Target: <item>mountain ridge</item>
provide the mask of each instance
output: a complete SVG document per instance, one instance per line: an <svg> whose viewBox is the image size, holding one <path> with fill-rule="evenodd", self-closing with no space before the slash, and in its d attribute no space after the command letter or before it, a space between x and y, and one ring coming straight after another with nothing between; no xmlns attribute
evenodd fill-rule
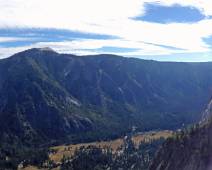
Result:
<svg viewBox="0 0 212 170"><path fill-rule="evenodd" d="M101 55L85 57L79 57L74 55L62 54L47 50L32 49L18 53L7 59L0 60L0 89L1 99L0 105L1 119L5 121L1 128L24 141L42 140L38 143L44 143L48 141L72 142L77 141L105 139L125 134L133 126L137 126L139 131L148 130L159 128L164 129L172 129L179 128L183 123L187 124L198 120L200 116L199 112L204 106L212 90L211 86L212 84L210 72L212 70L211 63L170 63L127 58L111 55ZM11 121L16 123L12 128L8 126ZM20 129L20 131L13 133L14 129ZM12 129L5 129L9 127Z"/></svg>

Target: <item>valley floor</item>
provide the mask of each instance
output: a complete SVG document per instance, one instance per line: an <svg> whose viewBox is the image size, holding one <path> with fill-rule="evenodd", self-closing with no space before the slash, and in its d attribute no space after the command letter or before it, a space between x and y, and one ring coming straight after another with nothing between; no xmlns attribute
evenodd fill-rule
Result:
<svg viewBox="0 0 212 170"><path fill-rule="evenodd" d="M105 141L86 143L81 143L77 144L65 145L57 146L50 148L51 152L49 155L49 159L58 165L58 168L53 169L55 170L58 170L62 160L65 157L70 157L74 155L75 150L79 149L81 147L95 146L98 147L103 148L107 147L112 149L114 152L118 150L123 144L123 138L119 138L114 140L109 141ZM169 130L165 130L161 131L152 131L144 133L135 133L137 134L133 135L132 140L134 143L136 147L138 147L140 143L144 142L146 143L151 141L152 140L156 140L162 138L166 139L167 138L172 136L173 132ZM19 168L19 170L40 170L36 167L33 166L29 166L25 168ZM46 169L41 169L44 170Z"/></svg>

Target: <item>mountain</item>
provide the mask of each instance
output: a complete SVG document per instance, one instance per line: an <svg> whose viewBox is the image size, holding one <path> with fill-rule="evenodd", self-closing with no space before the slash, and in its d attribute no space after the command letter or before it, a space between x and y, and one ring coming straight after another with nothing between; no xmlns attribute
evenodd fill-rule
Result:
<svg viewBox="0 0 212 170"><path fill-rule="evenodd" d="M211 99L208 106L203 115L204 115L204 119L198 124L189 129L179 132L175 136L174 138L171 138L164 143L162 148L158 152L149 170L207 170L212 170L212 103Z"/></svg>
<svg viewBox="0 0 212 170"><path fill-rule="evenodd" d="M180 127L184 124L189 124L195 122L201 117L200 113L209 99L212 92L212 63L184 63L160 62L129 58L106 54L90 56L79 56L64 54L59 54L48 48L43 49L30 49L16 54L6 59L0 60L0 139L1 143L24 143L25 145L40 144L50 144L55 143L89 141L93 140L113 138L124 134L134 126L139 130L166 129L175 129Z"/></svg>

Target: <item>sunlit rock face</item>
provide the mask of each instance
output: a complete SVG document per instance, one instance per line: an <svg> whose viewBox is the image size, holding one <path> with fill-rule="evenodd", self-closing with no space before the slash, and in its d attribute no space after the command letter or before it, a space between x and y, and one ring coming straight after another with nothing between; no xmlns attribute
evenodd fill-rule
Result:
<svg viewBox="0 0 212 170"><path fill-rule="evenodd" d="M204 123L208 121L212 118L212 99L207 106L206 110L204 111L202 116L201 123Z"/></svg>

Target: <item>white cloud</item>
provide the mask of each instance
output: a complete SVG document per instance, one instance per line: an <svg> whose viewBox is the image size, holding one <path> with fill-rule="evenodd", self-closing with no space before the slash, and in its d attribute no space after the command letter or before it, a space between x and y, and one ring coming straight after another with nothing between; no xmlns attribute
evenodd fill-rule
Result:
<svg viewBox="0 0 212 170"><path fill-rule="evenodd" d="M138 0L87 0L89 1L81 0L27 0L9 0L5 1L1 0L0 5L1 10L0 21L6 25L10 26L14 25L19 26L47 27L68 28L74 29L74 24L76 24L76 30L78 26L93 24L97 24L102 22L120 19L127 19L128 17L132 17L139 14L142 10L142 1Z"/></svg>
<svg viewBox="0 0 212 170"><path fill-rule="evenodd" d="M32 38L28 38L18 37L0 37L0 43L12 42L21 41L28 41L32 40Z"/></svg>
<svg viewBox="0 0 212 170"><path fill-rule="evenodd" d="M109 46L133 48L138 48L139 50L130 54L153 55L178 53L179 51L144 43L144 42L180 48L184 49L184 53L205 52L211 51L209 45L204 42L202 38L209 37L212 33L212 19L207 19L193 24L179 23L165 24L151 23L140 21L136 21L131 18L145 13L144 4L146 2L158 3L160 4L169 6L177 3L183 6L189 6L197 8L205 15L212 15L212 1L206 0L124 0L6 0L0 0L0 27L27 27L68 29L78 31L119 36L120 40L78 40L71 42L62 42L46 43L46 45L53 46L60 51L75 51L79 53L87 52L82 49L91 49L100 48L104 46ZM45 43L40 43L33 46L39 46Z"/></svg>
<svg viewBox="0 0 212 170"><path fill-rule="evenodd" d="M5 58L15 53L20 52L27 49L34 48L52 47L54 50L60 53L69 53L79 55L84 55L99 54L94 50L99 49L100 49L104 47L109 47L126 48L139 49L133 52L109 52L112 54L120 55L125 56L129 56L136 55L134 56L143 55L165 55L175 53L179 53L183 52L180 50L169 49L155 45L149 44L142 42L138 42L123 40L114 39L112 40L102 40L84 39L80 39L78 40L71 41L57 42L41 42L30 45L19 47L12 47L6 48L0 47L0 54L1 58ZM103 50L98 52L102 53L106 53Z"/></svg>

